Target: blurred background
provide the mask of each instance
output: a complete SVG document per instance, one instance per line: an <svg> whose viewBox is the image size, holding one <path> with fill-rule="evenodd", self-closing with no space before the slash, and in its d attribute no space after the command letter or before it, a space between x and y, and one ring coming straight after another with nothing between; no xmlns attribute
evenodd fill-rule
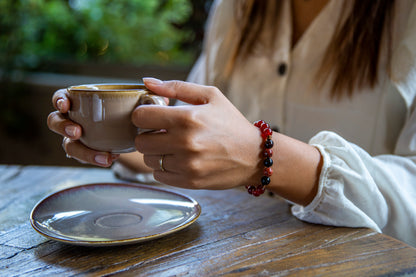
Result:
<svg viewBox="0 0 416 277"><path fill-rule="evenodd" d="M51 97L57 89L77 84L115 82L141 82L141 77L150 77L184 80L200 52L205 23L212 1L193 0L0 0L0 164L72 165L80 166L79 162L66 158L61 145L62 138L48 130L46 123L47 117L52 110Z"/></svg>

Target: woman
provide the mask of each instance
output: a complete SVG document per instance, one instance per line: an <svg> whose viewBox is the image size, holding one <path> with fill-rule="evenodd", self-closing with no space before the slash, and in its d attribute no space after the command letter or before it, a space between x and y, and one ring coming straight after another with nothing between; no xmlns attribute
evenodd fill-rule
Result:
<svg viewBox="0 0 416 277"><path fill-rule="evenodd" d="M338 226L367 227L392 235L412 245L416 245L416 115L416 7L412 1L372 1L284 0L280 1L218 1L214 3L205 39L204 51L191 72L188 83L176 81L163 82L152 78L144 78L145 85L157 94L189 104L166 107L142 106L133 111L132 120L137 127L166 130L162 132L138 135L135 140L138 153L120 156L120 163L138 172L153 171L154 179L170 185L189 188L222 189L247 185L251 194L260 195L265 187L295 204L291 209L295 216L306 221ZM88 149L78 142L81 128L63 117L70 105L63 91L58 91L52 99L59 111L51 114L48 121L50 128L66 137L64 147L69 155L82 161L108 167L118 157ZM263 164L262 153L268 151L263 141L269 137L275 142L271 147L273 164ZM265 125L249 123L262 118L278 131L264 136Z"/></svg>

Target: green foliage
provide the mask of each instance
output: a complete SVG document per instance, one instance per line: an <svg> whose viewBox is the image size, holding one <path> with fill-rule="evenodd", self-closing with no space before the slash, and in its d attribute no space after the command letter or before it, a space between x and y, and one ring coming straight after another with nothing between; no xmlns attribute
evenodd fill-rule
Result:
<svg viewBox="0 0 416 277"><path fill-rule="evenodd" d="M181 49L182 42L193 36L192 31L175 28L174 25L180 25L188 19L192 12L192 7L187 0L1 0L0 5L0 67L6 70L15 69L36 69L50 61L59 60L109 62L140 65L141 64L183 64L187 65L192 62L196 49Z"/></svg>

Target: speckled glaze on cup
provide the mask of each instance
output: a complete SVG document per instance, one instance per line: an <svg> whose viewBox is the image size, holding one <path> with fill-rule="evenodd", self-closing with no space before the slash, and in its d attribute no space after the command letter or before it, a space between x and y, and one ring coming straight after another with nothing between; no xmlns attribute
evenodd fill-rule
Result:
<svg viewBox="0 0 416 277"><path fill-rule="evenodd" d="M163 97L152 95L150 91L140 84L117 84L91 84L72 86L67 89L71 103L71 107L69 113L69 118L73 121L82 126L82 133L81 142L90 148L95 150L116 153L125 153L135 151L134 139L138 132L147 131L145 130L139 130L131 123L131 113L139 105L147 104L166 105Z"/></svg>

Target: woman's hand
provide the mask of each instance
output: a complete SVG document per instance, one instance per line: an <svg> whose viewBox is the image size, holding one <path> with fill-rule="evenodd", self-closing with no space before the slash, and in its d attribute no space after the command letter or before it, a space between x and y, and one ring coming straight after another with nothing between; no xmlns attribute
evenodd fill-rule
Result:
<svg viewBox="0 0 416 277"><path fill-rule="evenodd" d="M63 136L63 147L68 157L72 157L82 163L87 163L103 167L108 167L120 156L106 152L95 151L82 144L79 140L82 134L82 127L68 119L67 114L70 108L70 103L66 89L60 89L54 93L52 100L53 106L58 110L49 114L47 122L50 130Z"/></svg>
<svg viewBox="0 0 416 277"><path fill-rule="evenodd" d="M146 165L154 169L154 176L156 180L169 185L188 188L209 189L224 189L257 182L261 176L260 167L261 159L260 155L262 140L258 129L249 122L226 98L217 88L199 85L178 81L168 81L164 82L151 78L144 78L144 84L156 94L166 97L177 99L190 104L183 106L162 106L144 105L137 108L132 115L132 121L139 128L164 130L156 133L146 133L136 136L136 147L138 151L143 153ZM162 157L163 171L160 165Z"/></svg>

